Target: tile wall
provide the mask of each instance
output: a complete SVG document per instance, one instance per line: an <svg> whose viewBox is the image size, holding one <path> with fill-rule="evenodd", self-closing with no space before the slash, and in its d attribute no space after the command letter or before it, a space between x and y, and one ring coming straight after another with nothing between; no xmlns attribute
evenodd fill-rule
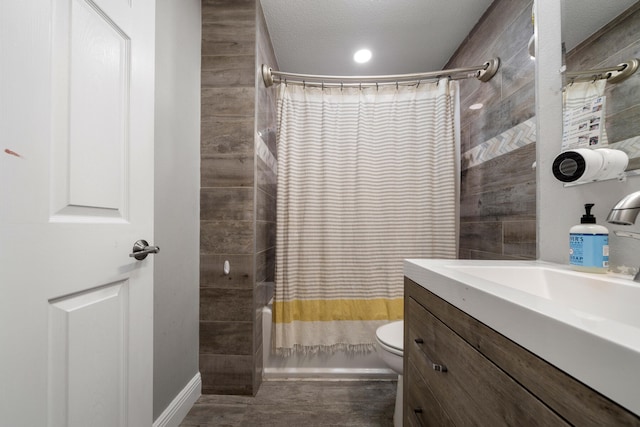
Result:
<svg viewBox="0 0 640 427"><path fill-rule="evenodd" d="M532 0L496 0L459 48L445 68L451 68L480 64L488 58L498 56L502 60L500 71L489 83L481 83L475 79L461 80L461 180L459 257L469 259L536 259L536 177L532 164L536 161L534 72L535 64L528 56L528 41L533 33L531 18ZM640 42L637 36L637 29L640 24L640 4L636 4L622 15L566 55L566 63L569 71L615 65L635 57L640 57ZM616 142L640 135L640 123L632 118L640 116L640 75L636 75L622 84L608 85L606 95L616 101L607 105L607 128L610 142ZM481 103L485 106L479 110L470 110L469 105Z"/></svg>
<svg viewBox="0 0 640 427"><path fill-rule="evenodd" d="M501 57L500 70L490 82L482 83L474 78L460 81L461 105L461 180L459 257L467 259L531 259L536 257L536 190L535 171L531 168L535 160L535 123L534 62L530 59L527 48L529 38L534 33L531 18L532 0L496 0L459 48L445 68L461 67L480 64L492 57ZM470 110L469 105L483 103L481 110Z"/></svg>
<svg viewBox="0 0 640 427"><path fill-rule="evenodd" d="M259 129L272 127L275 122L275 102L272 95L273 89L267 90L256 78L257 61L273 54L259 4L256 0L202 0L201 166L200 307L200 367L204 393L227 394L255 394L260 384L262 364L261 326L255 309L267 298L264 283L273 278L272 264L275 229L275 185L267 192L273 172L256 158L256 145L262 139L256 136ZM225 259L230 263L230 274L224 275L223 266Z"/></svg>
<svg viewBox="0 0 640 427"><path fill-rule="evenodd" d="M640 58L640 39L638 30L640 26L640 3L637 3L624 13L575 48L566 54L566 64L568 72L614 66L634 58ZM636 73L626 81L616 84L607 84L605 94L607 98L606 107L606 127L608 138L610 143L622 141L640 136L640 83L640 72Z"/></svg>
<svg viewBox="0 0 640 427"><path fill-rule="evenodd" d="M255 194L256 240L255 257L254 326L254 395L257 391L262 378L263 351L269 351L269 343L262 343L262 309L269 301L273 295L273 285L275 278L276 212L276 175L277 171L276 134L277 119L276 114L277 91L276 87L266 88L260 74L256 73L256 104L257 108L255 133L256 167ZM262 10L258 1L257 23L257 69L265 64L277 70L277 63Z"/></svg>

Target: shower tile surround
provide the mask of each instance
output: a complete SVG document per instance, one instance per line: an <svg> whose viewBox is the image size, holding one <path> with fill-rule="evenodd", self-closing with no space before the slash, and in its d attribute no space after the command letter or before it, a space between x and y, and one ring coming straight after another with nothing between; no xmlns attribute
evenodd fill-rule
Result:
<svg viewBox="0 0 640 427"><path fill-rule="evenodd" d="M202 8L201 227L200 249L201 257L200 285L200 368L204 394L256 394L262 378L262 340L261 309L270 296L275 268L275 132L275 89L266 89L255 72L261 63L276 64L268 33L259 3L254 0L202 0ZM223 262L230 261L231 271L229 275L223 275Z"/></svg>
<svg viewBox="0 0 640 427"><path fill-rule="evenodd" d="M531 19L532 1L516 0L497 0L490 7L452 57L446 68L462 67L481 63L492 57L501 57L501 68L492 80L486 83L471 79L460 81L461 113L461 151L460 230L459 257L475 259L534 259L536 255L536 192L535 170L531 168L535 160L535 129L534 62L529 58L527 44L533 30ZM471 111L468 106L481 102L484 108Z"/></svg>
<svg viewBox="0 0 640 427"><path fill-rule="evenodd" d="M469 259L536 259L536 188L535 171L532 167L536 157L535 131L534 62L528 56L528 41L533 31L531 20L532 1L520 0L496 0L461 45L445 68L453 68L479 63L491 57L500 56L502 63L499 72L490 82L484 84L472 79L461 81L461 188L459 257ZM596 68L620 63L634 57L640 57L640 44L637 39L637 30L640 19L640 4L637 4L567 54L566 61L568 70ZM631 100L616 111L607 110L608 133L612 142L633 138L618 145L631 144L640 131L640 124L628 117L637 117L640 107L636 96L619 93L621 85L607 85L606 95ZM469 110L469 105L482 102L485 106L480 110ZM634 75L634 89L640 86L640 77ZM628 82L624 90L630 91Z"/></svg>

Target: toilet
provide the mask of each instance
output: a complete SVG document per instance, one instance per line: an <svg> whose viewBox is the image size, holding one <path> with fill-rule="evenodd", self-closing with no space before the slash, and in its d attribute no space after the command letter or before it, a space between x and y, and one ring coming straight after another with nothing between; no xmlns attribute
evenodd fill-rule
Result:
<svg viewBox="0 0 640 427"><path fill-rule="evenodd" d="M394 427L401 427L403 422L403 414L402 416L403 402L402 396L403 390L403 350L404 328L404 321L400 320L386 324L378 328L376 332L377 352L386 365L398 374L397 390L393 421L394 421Z"/></svg>

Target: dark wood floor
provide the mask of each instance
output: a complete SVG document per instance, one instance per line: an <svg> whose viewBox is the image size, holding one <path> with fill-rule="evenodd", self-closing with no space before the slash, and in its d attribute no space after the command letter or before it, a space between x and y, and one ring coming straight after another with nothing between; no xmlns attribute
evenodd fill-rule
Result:
<svg viewBox="0 0 640 427"><path fill-rule="evenodd" d="M310 427L341 426L384 426L392 427L396 387L396 381L268 381L263 383L255 397L241 396L203 395L196 403L182 423L180 427L231 426L235 427L274 426Z"/></svg>

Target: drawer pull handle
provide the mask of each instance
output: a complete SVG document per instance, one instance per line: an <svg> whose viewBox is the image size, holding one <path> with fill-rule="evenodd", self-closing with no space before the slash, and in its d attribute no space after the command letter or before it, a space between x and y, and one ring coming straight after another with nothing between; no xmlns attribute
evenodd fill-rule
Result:
<svg viewBox="0 0 640 427"><path fill-rule="evenodd" d="M421 416L423 412L422 408L417 407L419 408L413 408L414 417L418 425L422 427L424 425L421 419Z"/></svg>
<svg viewBox="0 0 640 427"><path fill-rule="evenodd" d="M428 362L432 367L433 370L440 372L447 372L447 367L444 365L438 364L433 362L424 351L422 351L423 355L424 355ZM422 345L425 341L421 338L417 338L413 340L418 346Z"/></svg>

